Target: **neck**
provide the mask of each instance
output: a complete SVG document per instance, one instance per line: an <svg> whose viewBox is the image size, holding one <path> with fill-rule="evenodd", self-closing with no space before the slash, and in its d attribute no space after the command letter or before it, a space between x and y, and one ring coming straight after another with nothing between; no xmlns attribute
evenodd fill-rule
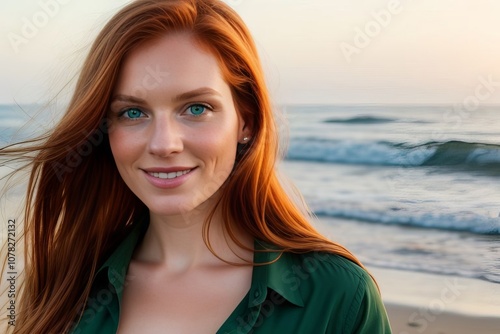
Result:
<svg viewBox="0 0 500 334"><path fill-rule="evenodd" d="M173 272L183 272L205 266L218 266L227 264L213 254L207 246L203 238L203 230L206 214L193 212L177 216L160 216L150 212L150 224L142 242L138 247L134 258L139 261L164 266ZM216 213L211 221L208 233L210 244L215 253L221 258L232 263L247 263L253 261L253 252L242 249L224 231L221 215ZM253 238L241 231L237 231L236 236L239 241L248 248L253 249Z"/></svg>

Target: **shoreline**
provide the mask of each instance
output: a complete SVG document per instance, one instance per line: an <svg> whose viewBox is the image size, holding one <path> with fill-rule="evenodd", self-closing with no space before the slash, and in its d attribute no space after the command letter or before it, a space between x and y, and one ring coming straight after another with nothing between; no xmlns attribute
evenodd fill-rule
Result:
<svg viewBox="0 0 500 334"><path fill-rule="evenodd" d="M476 333L485 334L498 334L500 330L500 318L475 315L468 315L451 312L444 312L435 315L429 312L425 313L419 307L390 303L385 303L392 329L393 334L468 334Z"/></svg>
<svg viewBox="0 0 500 334"><path fill-rule="evenodd" d="M381 291L383 302L386 307L392 328L394 334L500 334L500 284L484 280L451 274L428 273L420 271L413 271L406 269L391 269L368 264L367 268L377 281ZM426 238L425 231L403 227L382 225L370 225L362 222L330 217L318 217L312 221L318 231L329 238L341 243L349 249L355 248L355 253L358 257L372 247L372 242L378 242L378 246L385 242L397 242L399 247L404 247L406 242L418 243L419 238ZM431 242L441 242L447 238L442 237ZM411 234L412 238L404 238ZM386 256L382 252L380 256Z"/></svg>
<svg viewBox="0 0 500 334"><path fill-rule="evenodd" d="M419 334L423 333L436 334L468 334L472 333L491 334L500 334L500 285L476 279L465 278L456 276L448 276L399 270L370 267L369 270L376 278L381 290L383 300L386 307L394 334Z"/></svg>

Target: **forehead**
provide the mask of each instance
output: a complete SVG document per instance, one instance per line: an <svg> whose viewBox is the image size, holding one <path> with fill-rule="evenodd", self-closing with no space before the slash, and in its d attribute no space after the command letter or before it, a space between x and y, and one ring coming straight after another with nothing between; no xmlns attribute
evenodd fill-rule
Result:
<svg viewBox="0 0 500 334"><path fill-rule="evenodd" d="M196 40L192 34L184 32L169 34L141 44L131 51L125 58L121 67L116 90L126 90L141 87L146 89L161 86L167 86L177 85L181 90L184 85L186 89L191 89L193 85L215 87L227 86L221 72L218 62L211 52Z"/></svg>

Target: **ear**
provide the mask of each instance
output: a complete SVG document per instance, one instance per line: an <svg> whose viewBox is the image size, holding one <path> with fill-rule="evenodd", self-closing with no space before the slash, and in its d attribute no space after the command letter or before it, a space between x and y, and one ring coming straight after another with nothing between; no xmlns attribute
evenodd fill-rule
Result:
<svg viewBox="0 0 500 334"><path fill-rule="evenodd" d="M252 132L250 128L247 124L242 118L241 116L238 116L239 121L238 142L240 144L246 144L250 141L252 134Z"/></svg>

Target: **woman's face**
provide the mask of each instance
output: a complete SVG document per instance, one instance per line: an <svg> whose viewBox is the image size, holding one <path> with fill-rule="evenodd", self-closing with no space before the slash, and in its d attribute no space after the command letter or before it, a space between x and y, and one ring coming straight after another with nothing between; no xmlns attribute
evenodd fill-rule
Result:
<svg viewBox="0 0 500 334"><path fill-rule="evenodd" d="M188 33L175 33L142 45L130 53L123 64L111 101L109 138L113 156L120 174L127 185L149 209L152 214L167 216L185 214L196 208L209 209L215 195L234 167L237 144L247 135L244 123L235 108L230 88L223 78L216 60L210 53L199 47Z"/></svg>

